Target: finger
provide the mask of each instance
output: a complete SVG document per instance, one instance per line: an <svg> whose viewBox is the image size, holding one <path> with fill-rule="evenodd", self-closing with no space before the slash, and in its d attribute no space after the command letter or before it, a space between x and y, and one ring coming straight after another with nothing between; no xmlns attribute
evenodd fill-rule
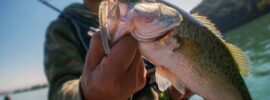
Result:
<svg viewBox="0 0 270 100"><path fill-rule="evenodd" d="M143 58L140 58L140 60L141 60L139 65L141 66L137 66L138 68L138 77L141 84L143 84L143 86L144 86L146 82L147 70L145 68L144 61L143 63Z"/></svg>
<svg viewBox="0 0 270 100"><path fill-rule="evenodd" d="M105 57L104 58L101 62L100 69L101 69L106 72L103 72L109 74L110 74L114 76L120 76L122 77L131 64L133 60L135 57L136 52L138 48L138 45L135 39L129 35L127 36L125 36L121 39L120 39L118 43L117 43L113 46L109 55Z"/></svg>
<svg viewBox="0 0 270 100"><path fill-rule="evenodd" d="M141 55L138 50L135 58L132 63L130 67L124 76L125 76L124 80L126 84L122 84L125 85L127 85L126 88L130 88L132 91L136 92L136 91L141 89L145 85L146 77L146 73L144 76L144 70L145 72L144 68L143 59L142 61Z"/></svg>
<svg viewBox="0 0 270 100"><path fill-rule="evenodd" d="M138 67L141 62L142 64L141 57L142 57L139 51L137 50L134 58L132 62L128 68L126 72L127 73L131 73L129 72L136 73L139 68L140 67Z"/></svg>
<svg viewBox="0 0 270 100"><path fill-rule="evenodd" d="M142 89L145 85L146 81L146 78L147 72L144 65L142 57L140 55L139 62L139 63L134 66L137 68L137 72L136 70L137 74L137 80L136 85L137 83L137 88L138 90Z"/></svg>
<svg viewBox="0 0 270 100"><path fill-rule="evenodd" d="M85 64L86 68L91 69L89 70L93 70L99 63L105 55L104 50L102 46L101 35L100 37L100 32L97 32L99 33L93 35L91 38L90 47L88 51L86 56L86 60Z"/></svg>
<svg viewBox="0 0 270 100"><path fill-rule="evenodd" d="M137 80L140 84L145 83L145 81L144 83L147 74L143 61L142 57L139 51L137 51L136 58L134 59L130 69L133 67L134 67L134 70L128 70L127 73L131 75L134 75L135 78L137 78Z"/></svg>

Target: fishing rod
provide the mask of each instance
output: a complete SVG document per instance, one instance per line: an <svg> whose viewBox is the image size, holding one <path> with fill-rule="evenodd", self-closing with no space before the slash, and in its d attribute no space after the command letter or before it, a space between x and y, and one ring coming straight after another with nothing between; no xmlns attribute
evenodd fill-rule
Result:
<svg viewBox="0 0 270 100"><path fill-rule="evenodd" d="M72 22L76 24L76 22L84 27L87 27L87 25L83 25L85 24L78 22L80 21L76 21L76 19L72 18L71 15L69 15L62 13L62 11L51 4L45 0L37 0L40 2L50 8L59 13L65 17L71 19ZM109 41L107 32L104 32L103 28L101 31L102 43L104 48L105 48L104 50L106 54L109 54L110 50L109 45ZM86 50L88 49L88 46L84 41L83 44ZM92 28L88 29L93 32L96 32L97 30ZM76 30L79 30L78 32L80 32L80 27L79 27L75 25ZM79 34L79 37L82 39L80 40L84 40L82 36ZM93 13L86 11L87 12L83 12L86 13L93 14Z"/></svg>
<svg viewBox="0 0 270 100"><path fill-rule="evenodd" d="M67 19L71 21L70 22L74 25L74 27L77 32L76 32L82 44L86 51L89 49L87 41L89 41L89 40L85 38L88 38L88 34L87 36L84 31L82 30L87 29L92 32L96 32L97 30L97 28L91 27L90 26L86 24L79 20L81 19L81 18L77 16L75 16L71 14L67 13L65 13L58 8L51 4L46 0L39 0L37 1L43 4L48 7L57 12L62 16ZM93 13L86 11L81 11L82 13L93 14ZM99 27L96 25L95 25L95 26ZM76 10L79 11L81 10Z"/></svg>
<svg viewBox="0 0 270 100"><path fill-rule="evenodd" d="M62 11L51 4L47 1L45 0L38 0L39 2L45 5L50 8L59 13L62 13Z"/></svg>
<svg viewBox="0 0 270 100"><path fill-rule="evenodd" d="M63 13L63 11L62 11L58 8L48 2L49 1L43 0L38 0L38 1L48 7L57 12L66 18L67 18L83 26L83 27L87 27L89 26L85 24L80 22L81 21L79 21L75 19L74 19L72 15L68 13ZM89 14L95 14L87 11L86 11L81 11L81 12ZM91 28L89 29L92 31L97 31ZM79 11L81 10L73 9Z"/></svg>

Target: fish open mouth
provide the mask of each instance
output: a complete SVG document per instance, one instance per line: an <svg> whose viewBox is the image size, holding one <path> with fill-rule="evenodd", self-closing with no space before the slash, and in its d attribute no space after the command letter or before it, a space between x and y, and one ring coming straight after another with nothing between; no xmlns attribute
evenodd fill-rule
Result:
<svg viewBox="0 0 270 100"><path fill-rule="evenodd" d="M158 40L162 38L172 32L171 29L179 25L182 20L181 14L180 14L174 9L166 6L166 5L158 3L151 3L146 2L144 3L136 3L136 5L130 6L131 3L124 3L117 0L109 0L105 6L103 10L104 14L100 14L103 16L101 22L101 27L107 27L107 33L113 36L112 41L117 40L127 32L131 33L131 35L139 41L153 41ZM127 17L128 21L122 21L121 19ZM116 32L112 32L116 28ZM113 23L117 23L119 24L111 24ZM121 21L122 24L120 24Z"/></svg>

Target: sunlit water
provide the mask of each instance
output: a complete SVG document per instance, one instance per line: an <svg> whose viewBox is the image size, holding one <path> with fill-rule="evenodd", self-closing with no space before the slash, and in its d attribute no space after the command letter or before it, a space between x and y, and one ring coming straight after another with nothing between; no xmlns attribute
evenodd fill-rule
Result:
<svg viewBox="0 0 270 100"><path fill-rule="evenodd" d="M246 83L252 96L254 100L270 100L270 14L255 20L226 34L224 37L227 40L236 45L246 52L247 54L250 58L252 66L252 74L248 77L245 78ZM11 99L14 100L47 100L47 96L48 88L34 91L11 95ZM1 99L4 96L0 96ZM196 98L193 98L193 100L196 100Z"/></svg>
<svg viewBox="0 0 270 100"><path fill-rule="evenodd" d="M253 21L247 24L225 34L224 37L225 39L233 44L234 44L241 48L249 56L251 63L251 73L248 77L244 77L246 83L253 99L256 100L270 100L270 12L269 14ZM199 98L200 97L195 97L191 100L198 100Z"/></svg>
<svg viewBox="0 0 270 100"><path fill-rule="evenodd" d="M230 32L225 35L225 39L231 42L239 47L247 53L247 54L250 58L252 66L251 68L252 74L248 77L245 78L246 83L252 96L255 100L270 100L270 14L264 16L249 23L237 29Z"/></svg>

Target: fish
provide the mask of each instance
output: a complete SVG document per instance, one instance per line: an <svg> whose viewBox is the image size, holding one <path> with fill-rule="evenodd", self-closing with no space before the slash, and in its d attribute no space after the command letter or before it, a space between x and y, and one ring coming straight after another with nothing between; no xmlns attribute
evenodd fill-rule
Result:
<svg viewBox="0 0 270 100"><path fill-rule="evenodd" d="M157 73L169 80L174 87L180 92L183 92L183 88L186 88L208 100L253 100L243 79L244 76L248 76L250 73L250 69L251 65L248 56L238 47L224 40L221 33L210 20L203 16L196 14L190 14L169 2L162 0L105 0L99 7L107 10L100 10L100 17L103 23L100 27L106 27L107 34L111 37L109 41L113 44L117 42L122 36L129 34L133 36L138 42L139 50L145 58L158 67L157 69Z"/></svg>

